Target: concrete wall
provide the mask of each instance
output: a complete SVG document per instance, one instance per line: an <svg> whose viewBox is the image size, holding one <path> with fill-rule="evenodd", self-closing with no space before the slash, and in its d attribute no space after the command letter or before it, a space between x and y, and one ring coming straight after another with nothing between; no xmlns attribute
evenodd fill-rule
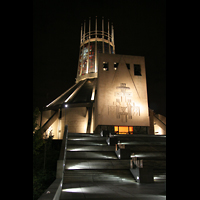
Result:
<svg viewBox="0 0 200 200"><path fill-rule="evenodd" d="M62 111L62 117L61 122L62 120L62 127L64 131L64 126L65 124L68 125L68 132L71 133L86 133L88 118L88 112L86 107L74 107L70 108L63 108Z"/></svg>
<svg viewBox="0 0 200 200"><path fill-rule="evenodd" d="M149 115L147 95L146 78L145 64L145 60L143 56L135 56L112 54L98 54L98 75L97 90L97 94L95 102L95 128L99 125L108 125L145 126L149 126ZM141 72L142 76L134 76L134 64L140 64L141 68ZM108 62L108 71L103 71L103 62ZM117 70L114 70L114 62L119 63ZM127 69L126 63L130 63L130 70Z"/></svg>
<svg viewBox="0 0 200 200"><path fill-rule="evenodd" d="M37 125L38 123L39 127L41 122L41 128L48 120L55 112L54 110L45 110L47 111L42 111L42 114L41 112L37 120ZM42 122L41 119L41 113L42 115Z"/></svg>
<svg viewBox="0 0 200 200"><path fill-rule="evenodd" d="M157 135L166 135L166 117L162 115L158 114L155 114L153 120L154 118L154 134Z"/></svg>
<svg viewBox="0 0 200 200"><path fill-rule="evenodd" d="M148 131L149 136L150 135L154 135L154 111L151 109L149 109L150 123L150 124Z"/></svg>
<svg viewBox="0 0 200 200"><path fill-rule="evenodd" d="M88 120L88 112L86 107L74 107L70 108L62 108L62 115L61 119L57 118L53 124L47 129L46 134L48 138L50 134L50 130L52 131L52 135L54 135L53 139L62 139L63 137L64 129L65 125L68 125L68 132L73 133L86 133L87 124Z"/></svg>

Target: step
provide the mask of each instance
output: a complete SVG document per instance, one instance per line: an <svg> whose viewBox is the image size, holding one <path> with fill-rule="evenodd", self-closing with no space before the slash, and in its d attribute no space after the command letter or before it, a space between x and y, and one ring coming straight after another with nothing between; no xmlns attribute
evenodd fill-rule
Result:
<svg viewBox="0 0 200 200"><path fill-rule="evenodd" d="M125 148L130 149L132 152L137 151L145 151L147 152L156 151L154 152L158 151L158 152L162 151L166 151L166 145L126 145Z"/></svg>
<svg viewBox="0 0 200 200"><path fill-rule="evenodd" d="M137 152L137 151L133 153L134 155L135 156L140 159L147 160L151 159L158 160L166 160L166 152L141 152L143 151Z"/></svg>
<svg viewBox="0 0 200 200"><path fill-rule="evenodd" d="M130 160L120 160L116 159L106 160L97 160L81 159L68 159L66 160L65 169L71 170L80 169L129 169L130 167Z"/></svg>
<svg viewBox="0 0 200 200"><path fill-rule="evenodd" d="M135 182L135 180L130 171L131 170L107 170L103 169L105 170L65 170L64 178L63 183L78 182L87 182L106 181L116 182L126 181L130 181Z"/></svg>
<svg viewBox="0 0 200 200"><path fill-rule="evenodd" d="M98 137L101 135L96 135L89 133L68 133L68 137Z"/></svg>
<svg viewBox="0 0 200 200"><path fill-rule="evenodd" d="M108 146L105 140L69 140L68 138L67 145L77 145L81 144L79 145L92 146Z"/></svg>
<svg viewBox="0 0 200 200"><path fill-rule="evenodd" d="M69 161L68 159L118 159L114 151L113 152L109 151L94 151L96 152L88 151L70 151L66 153L66 159Z"/></svg>
<svg viewBox="0 0 200 200"><path fill-rule="evenodd" d="M162 136L150 135L136 135L132 134L134 135L115 135L112 137L117 137L118 141L123 142L133 142L133 141L137 142L135 141L140 142L147 142L149 143L154 142L152 143L157 142L163 142L161 143L165 142L166 144L166 136Z"/></svg>
<svg viewBox="0 0 200 200"><path fill-rule="evenodd" d="M67 147L67 151L115 151L115 147L114 146L100 145L94 146L96 145L82 145L80 144L76 145L68 144Z"/></svg>
<svg viewBox="0 0 200 200"><path fill-rule="evenodd" d="M81 141L105 141L107 140L103 137L68 137L68 140Z"/></svg>

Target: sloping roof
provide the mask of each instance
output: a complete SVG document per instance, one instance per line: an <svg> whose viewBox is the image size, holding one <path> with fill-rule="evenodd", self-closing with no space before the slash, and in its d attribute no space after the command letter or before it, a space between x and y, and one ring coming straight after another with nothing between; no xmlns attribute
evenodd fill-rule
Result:
<svg viewBox="0 0 200 200"><path fill-rule="evenodd" d="M79 82L75 84L70 88L53 101L46 106L47 109L51 109L61 107L67 104L68 105L73 104L73 105L77 104L77 105L90 103L91 101L92 93L95 92L97 78L91 78L93 79L88 79L80 81Z"/></svg>

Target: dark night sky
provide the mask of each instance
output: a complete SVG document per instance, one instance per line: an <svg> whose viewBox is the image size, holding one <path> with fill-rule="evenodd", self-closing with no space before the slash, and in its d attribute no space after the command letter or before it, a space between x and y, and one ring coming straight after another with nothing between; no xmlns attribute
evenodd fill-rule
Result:
<svg viewBox="0 0 200 200"><path fill-rule="evenodd" d="M100 1L73 1L61 0L63 1L56 0L52 1L42 0L34 0L33 3L33 107L38 106L40 109L52 101L75 83L78 62L80 38L80 28L85 19L88 22L90 16L94 20L98 15L98 23L101 27L101 17L104 16L104 23L107 24L107 19L113 22L115 33L115 42L116 54L135 55L145 56L146 71L147 79L147 86L149 107L156 112L166 116L166 0L126 0L112 1L114 0Z"/></svg>

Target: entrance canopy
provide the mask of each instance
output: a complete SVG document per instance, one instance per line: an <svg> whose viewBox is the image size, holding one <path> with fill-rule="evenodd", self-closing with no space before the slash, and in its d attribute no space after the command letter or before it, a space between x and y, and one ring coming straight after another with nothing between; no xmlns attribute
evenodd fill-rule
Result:
<svg viewBox="0 0 200 200"><path fill-rule="evenodd" d="M56 109L60 107L67 107L71 105L72 106L86 106L86 105L91 103L91 101L93 101L95 97L96 82L96 78L91 78L93 79L88 79L80 81L74 85L69 89L62 94L57 98L46 106L46 109Z"/></svg>

